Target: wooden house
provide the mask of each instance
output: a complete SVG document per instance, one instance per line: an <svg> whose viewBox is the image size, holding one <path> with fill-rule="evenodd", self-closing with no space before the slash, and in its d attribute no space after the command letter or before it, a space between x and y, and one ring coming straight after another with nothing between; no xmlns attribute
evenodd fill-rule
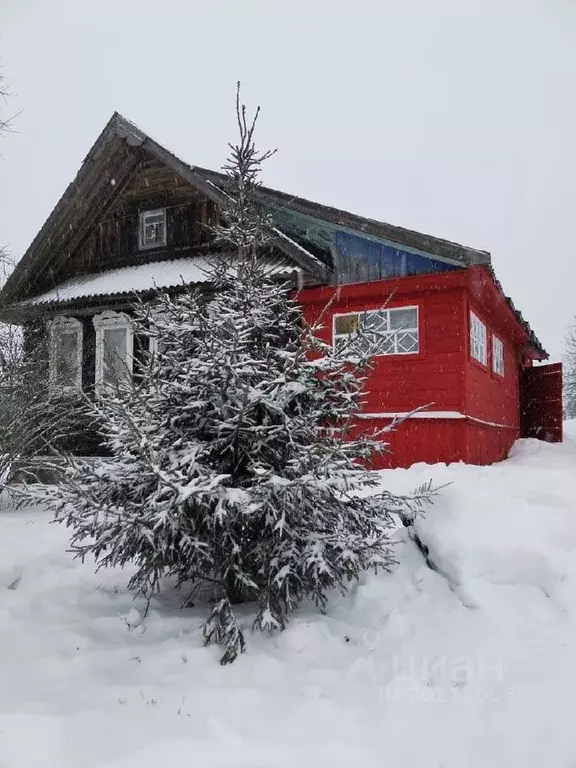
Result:
<svg viewBox="0 0 576 768"><path fill-rule="evenodd" d="M548 357L535 335L497 282L487 252L369 219L263 187L258 198L275 222L270 250L263 257L271 274L292 282L308 319L312 321L331 303L322 332L327 342L339 345L362 325L364 342L375 356L363 422L380 426L423 405L428 407L407 419L390 438L392 453L382 461L387 465L406 466L417 461L490 463L506 457L515 439L523 435L561 441L561 366L533 366ZM47 386L51 392L76 392L78 387L89 389L113 375L117 360L131 368L139 352L128 318L135 296L147 299L158 289L177 290L183 283L204 283L207 259L218 255L209 230L226 202L227 176L184 163L121 116L114 114L82 163L80 169L0 293L0 320L24 324L28 346L48 340Z"/></svg>

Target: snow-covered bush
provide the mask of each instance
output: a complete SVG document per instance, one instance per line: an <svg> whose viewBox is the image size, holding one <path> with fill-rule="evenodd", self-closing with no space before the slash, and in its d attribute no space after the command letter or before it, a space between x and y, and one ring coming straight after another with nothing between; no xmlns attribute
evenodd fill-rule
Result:
<svg viewBox="0 0 576 768"><path fill-rule="evenodd" d="M134 333L149 340L142 367L132 386L122 383L88 406L101 425L102 438L112 456L97 467L76 462L64 483L46 491L57 518L72 528L72 548L79 556L92 555L100 566L137 565L129 586L151 596L166 576L188 590L186 603L210 589L214 603L205 625L205 642L217 641L226 647L222 662L232 661L245 645L233 606L243 600L256 602L254 627L261 630L282 630L288 614L307 598L323 609L332 589L343 591L368 568L390 568L393 560L389 535L394 511L410 515L428 496L425 488L406 498L376 489L380 480L364 466L383 444L372 435L350 436L349 429L360 409L364 387L363 362L335 355L305 324L300 307L287 287L270 278L262 254L267 245L270 222L255 205L252 194L261 157L255 153L251 127L239 109L241 137L229 167L230 201L225 222L216 233L224 252L208 276L210 292L187 288L177 298L159 294L155 303L135 309Z"/></svg>

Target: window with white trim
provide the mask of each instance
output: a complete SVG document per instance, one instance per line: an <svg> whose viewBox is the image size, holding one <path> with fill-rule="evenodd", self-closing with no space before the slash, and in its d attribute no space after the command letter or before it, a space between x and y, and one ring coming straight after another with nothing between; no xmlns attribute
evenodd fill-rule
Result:
<svg viewBox="0 0 576 768"><path fill-rule="evenodd" d="M105 312L94 317L93 322L96 333L96 385L101 386L116 386L124 381L131 379L133 367L133 330L129 319L124 313Z"/></svg>
<svg viewBox="0 0 576 768"><path fill-rule="evenodd" d="M160 340L159 336L161 335L163 326L169 321L169 314L162 305L155 305L150 307L150 314L154 322L153 326L158 335L152 336L148 336L148 352L155 357L157 356L160 348Z"/></svg>
<svg viewBox="0 0 576 768"><path fill-rule="evenodd" d="M471 310L470 315L470 353L472 358L485 366L487 365L487 331L486 326Z"/></svg>
<svg viewBox="0 0 576 768"><path fill-rule="evenodd" d="M363 356L416 354L419 350L418 306L403 307L334 315L333 323L333 341L334 347L338 352L344 348L349 352Z"/></svg>
<svg viewBox="0 0 576 768"><path fill-rule="evenodd" d="M82 323L75 318L59 317L49 323L49 378L50 390L54 393L71 393L79 391L82 385L82 350L83 330Z"/></svg>
<svg viewBox="0 0 576 768"><path fill-rule="evenodd" d="M156 248L166 246L167 242L166 221L166 209L156 209L147 211L141 212L139 216L139 249L145 249Z"/></svg>
<svg viewBox="0 0 576 768"><path fill-rule="evenodd" d="M494 333L492 336L492 368L493 372L503 377L504 375L504 345L501 339L500 340Z"/></svg>

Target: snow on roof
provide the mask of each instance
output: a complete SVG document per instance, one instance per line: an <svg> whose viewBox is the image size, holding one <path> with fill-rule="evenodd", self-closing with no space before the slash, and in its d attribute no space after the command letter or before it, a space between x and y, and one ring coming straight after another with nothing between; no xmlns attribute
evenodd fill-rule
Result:
<svg viewBox="0 0 576 768"><path fill-rule="evenodd" d="M166 261L160 261L120 268L99 273L77 276L63 282L52 289L23 303L33 305L68 302L79 298L105 296L120 294L136 294L154 290L179 286L183 284L207 282L211 262L203 257L192 257ZM297 267L276 261L267 267L269 274L278 276L287 275L299 271Z"/></svg>

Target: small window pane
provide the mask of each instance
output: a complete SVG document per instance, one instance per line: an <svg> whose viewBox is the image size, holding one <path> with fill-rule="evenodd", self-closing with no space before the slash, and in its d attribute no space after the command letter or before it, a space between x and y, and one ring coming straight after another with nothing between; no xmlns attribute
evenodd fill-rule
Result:
<svg viewBox="0 0 576 768"><path fill-rule="evenodd" d="M380 332L388 330L388 313L385 311L376 311L372 312L367 312L363 314L362 321L362 328L367 331L374 330L372 331Z"/></svg>
<svg viewBox="0 0 576 768"><path fill-rule="evenodd" d="M401 333L397 335L398 352L406 354L409 353L414 353L418 352L418 336L416 332L411 331Z"/></svg>
<svg viewBox="0 0 576 768"><path fill-rule="evenodd" d="M355 341L353 352L358 355L362 357L368 357L371 355L375 354L374 347L374 342L370 335L360 335Z"/></svg>
<svg viewBox="0 0 576 768"><path fill-rule="evenodd" d="M349 340L343 335L339 336L335 336L334 341L334 347L337 352L341 352L346 346Z"/></svg>
<svg viewBox="0 0 576 768"><path fill-rule="evenodd" d="M378 355L390 355L396 353L396 343L395 345L396 338L394 333L384 333L372 336L371 353Z"/></svg>
<svg viewBox="0 0 576 768"><path fill-rule="evenodd" d="M103 340L103 382L109 384L113 384L127 377L129 373L127 363L127 329L123 328L104 329Z"/></svg>
<svg viewBox="0 0 576 768"><path fill-rule="evenodd" d="M153 247L157 247L166 245L166 220L165 209L160 211L144 212L140 214L140 248Z"/></svg>
<svg viewBox="0 0 576 768"><path fill-rule="evenodd" d="M335 332L337 335L350 334L354 333L358 330L359 320L359 314L351 314L349 315L341 315L335 317Z"/></svg>
<svg viewBox="0 0 576 768"><path fill-rule="evenodd" d="M407 309L395 309L390 311L390 328L393 330L399 330L408 328L413 329L417 327L417 308L409 308Z"/></svg>

